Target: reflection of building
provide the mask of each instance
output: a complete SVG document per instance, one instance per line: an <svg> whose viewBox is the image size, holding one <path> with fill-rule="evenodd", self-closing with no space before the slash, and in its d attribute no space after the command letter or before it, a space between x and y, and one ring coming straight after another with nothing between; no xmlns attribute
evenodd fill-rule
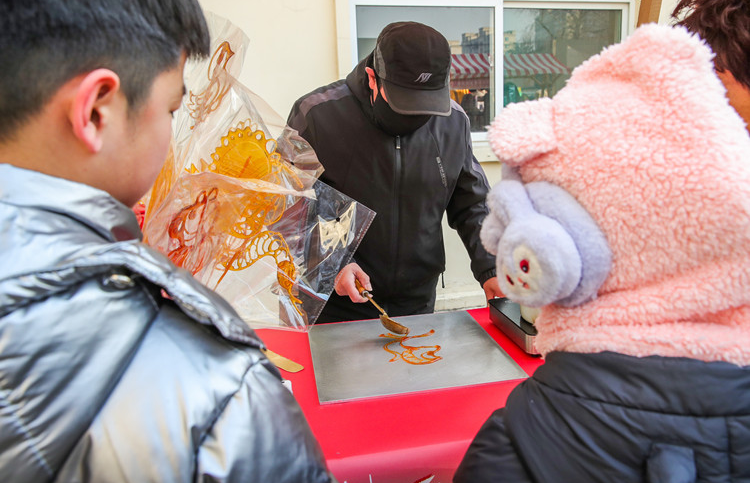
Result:
<svg viewBox="0 0 750 483"><path fill-rule="evenodd" d="M460 41L454 40L449 40L448 42L450 47L451 53L454 54L458 54L462 53L462 46Z"/></svg>
<svg viewBox="0 0 750 483"><path fill-rule="evenodd" d="M513 48L516 43L516 35L515 31L505 31L504 34L503 51L506 52L513 49Z"/></svg>
<svg viewBox="0 0 750 483"><path fill-rule="evenodd" d="M488 27L480 27L477 33L466 33L462 34L462 39L461 43L462 49L462 53L466 54L469 53L482 53L487 54L491 53L492 37L492 29Z"/></svg>

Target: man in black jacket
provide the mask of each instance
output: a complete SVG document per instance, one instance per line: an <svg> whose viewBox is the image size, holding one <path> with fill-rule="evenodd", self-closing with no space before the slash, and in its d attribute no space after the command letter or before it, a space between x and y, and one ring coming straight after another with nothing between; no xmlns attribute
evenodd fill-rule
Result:
<svg viewBox="0 0 750 483"><path fill-rule="evenodd" d="M357 278L365 288L374 292L378 301L391 316L433 313L438 277L446 266L441 225L443 214L447 213L450 226L458 231L471 259L472 272L483 288L488 299L501 295L495 274L495 260L482 246L479 237L481 223L487 213L486 198L488 184L482 169L472 152L469 121L462 109L450 99L449 85L451 58L448 42L440 33L428 26L413 22L398 22L386 26L378 37L375 49L345 79L317 89L297 100L289 115L288 124L310 143L325 169L320 180L374 210L377 215L352 260L336 277L335 290L317 321L326 322L375 318L379 315L357 291L354 282Z"/></svg>
<svg viewBox="0 0 750 483"><path fill-rule="evenodd" d="M183 74L186 58L206 59L211 53L209 28L198 0L3 0L0 4L0 312L0 482L76 482L80 483L207 482L329 483L336 481L296 399L282 384L282 375L263 353L264 343L225 300L141 240L143 236L131 207L146 193L164 164L172 137L172 113L181 106L185 92Z"/></svg>

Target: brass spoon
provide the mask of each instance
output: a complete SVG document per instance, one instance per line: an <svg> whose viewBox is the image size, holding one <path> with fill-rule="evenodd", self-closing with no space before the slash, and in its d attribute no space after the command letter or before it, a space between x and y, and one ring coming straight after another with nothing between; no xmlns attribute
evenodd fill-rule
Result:
<svg viewBox="0 0 750 483"><path fill-rule="evenodd" d="M362 285L359 280L355 278L355 285L360 294L368 299L381 313L379 317L382 324L386 329L394 333L404 335L408 334L409 330L407 327L400 324L391 319L386 313L372 298L370 294Z"/></svg>

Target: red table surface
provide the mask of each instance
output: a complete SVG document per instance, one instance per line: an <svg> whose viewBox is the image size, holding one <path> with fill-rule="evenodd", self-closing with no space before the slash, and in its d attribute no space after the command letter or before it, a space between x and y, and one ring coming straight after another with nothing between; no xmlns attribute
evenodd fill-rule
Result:
<svg viewBox="0 0 750 483"><path fill-rule="evenodd" d="M396 395L319 404L307 332L279 329L260 329L256 331L271 350L290 358L304 366L302 371L293 374L282 370L282 376L291 381L293 392L321 446L329 467L340 483L374 483L449 482L464 453L478 430L493 411L503 406L509 394L523 379ZM467 311L519 365L529 375L544 362L541 358L526 354L491 323L487 307Z"/></svg>

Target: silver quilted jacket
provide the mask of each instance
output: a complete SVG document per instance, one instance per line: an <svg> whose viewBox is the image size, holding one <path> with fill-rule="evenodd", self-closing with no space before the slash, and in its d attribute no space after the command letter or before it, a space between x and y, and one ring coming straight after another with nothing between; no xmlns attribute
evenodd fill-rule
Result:
<svg viewBox="0 0 750 483"><path fill-rule="evenodd" d="M332 482L318 445L295 399L281 383L279 373L260 352L261 341L237 316L227 303L154 250L139 242L140 231L132 211L105 193L94 188L6 165L0 165L0 481L5 482L305 482Z"/></svg>

